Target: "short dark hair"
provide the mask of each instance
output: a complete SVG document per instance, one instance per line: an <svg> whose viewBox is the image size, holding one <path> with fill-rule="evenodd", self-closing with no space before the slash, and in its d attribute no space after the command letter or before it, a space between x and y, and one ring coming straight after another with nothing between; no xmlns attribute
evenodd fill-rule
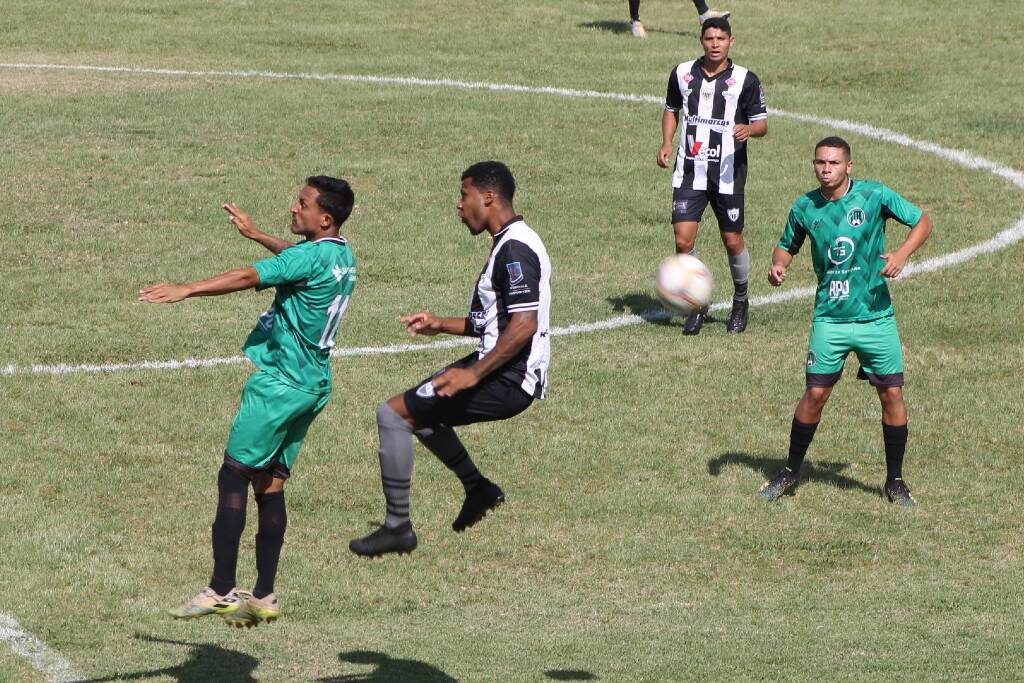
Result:
<svg viewBox="0 0 1024 683"><path fill-rule="evenodd" d="M306 181L307 185L318 190L319 194L316 199L317 204L320 208L331 216L336 227L340 227L349 217L354 205L354 193L346 180L323 175L308 177Z"/></svg>
<svg viewBox="0 0 1024 683"><path fill-rule="evenodd" d="M822 147L838 148L844 150L847 160L852 159L852 154L850 144L844 139L837 136L827 136L816 144L814 149L816 150Z"/></svg>
<svg viewBox="0 0 1024 683"><path fill-rule="evenodd" d="M713 17L704 21L701 27L701 37L703 37L708 28L717 28L725 32L727 35L732 36L731 26L727 19L723 17Z"/></svg>
<svg viewBox="0 0 1024 683"><path fill-rule="evenodd" d="M508 167L503 162L490 160L478 162L472 165L463 172L461 180L470 179L475 187L482 190L492 190L508 203L512 203L516 188L514 177Z"/></svg>

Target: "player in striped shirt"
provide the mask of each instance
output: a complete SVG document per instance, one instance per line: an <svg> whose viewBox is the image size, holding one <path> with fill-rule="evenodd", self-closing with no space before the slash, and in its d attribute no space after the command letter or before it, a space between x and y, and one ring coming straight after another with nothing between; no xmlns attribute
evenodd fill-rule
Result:
<svg viewBox="0 0 1024 683"><path fill-rule="evenodd" d="M744 227L744 189L747 172L746 144L749 139L767 134L767 111L764 91L756 74L734 63L727 57L734 41L729 23L725 18L712 18L703 23L700 35L705 56L679 65L670 74L662 123L662 143L656 162L665 169L672 161L675 132L683 123L672 176L673 194L672 217L677 252L696 255L695 242L700 220L709 203L714 211L728 256L734 288L733 305L727 324L728 331L735 334L744 331L747 324L750 259L742 234ZM697 310L683 324L684 334L698 334L703 324L707 310Z"/></svg>

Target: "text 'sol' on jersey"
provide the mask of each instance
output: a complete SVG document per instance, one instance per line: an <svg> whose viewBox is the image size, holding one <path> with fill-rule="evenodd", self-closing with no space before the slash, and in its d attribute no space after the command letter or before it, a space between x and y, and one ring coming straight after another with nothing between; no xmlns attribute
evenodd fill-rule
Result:
<svg viewBox="0 0 1024 683"><path fill-rule="evenodd" d="M873 320L894 314L885 276L880 273L885 264L881 257L886 252L885 233L886 220L891 218L912 228L917 225L923 215L921 209L881 182L851 179L850 187L844 196L834 201L827 200L817 188L800 197L794 204L778 247L796 255L807 237L811 240L813 265L818 281L813 319L829 322L857 322Z"/></svg>
<svg viewBox="0 0 1024 683"><path fill-rule="evenodd" d="M551 266L548 254L540 237L523 220L521 216L516 216L503 226L502 230L494 236L491 253L478 281L470 302L469 318L474 334L480 337L477 353L480 359L493 349L498 337L507 326L511 315L518 312L537 311L537 329L529 343L511 360L497 371L517 383L529 395L539 399L545 397L550 356L550 286Z"/></svg>
<svg viewBox="0 0 1024 683"><path fill-rule="evenodd" d="M735 142L733 131L735 124L746 124L767 118L766 98L761 83L754 73L729 61L726 69L712 78L707 77L703 71L704 57L678 65L669 76L665 107L679 115L681 128L678 152L672 179L673 187L700 190L709 190L725 194L743 194L747 171L746 142Z"/></svg>
<svg viewBox="0 0 1024 683"><path fill-rule="evenodd" d="M332 379L329 353L356 283L356 264L354 255L346 240L339 236L298 243L273 256L253 264L260 277L259 289L276 286L276 294L272 305L261 317L244 345L245 353L256 366L298 389L319 393L331 390Z"/></svg>

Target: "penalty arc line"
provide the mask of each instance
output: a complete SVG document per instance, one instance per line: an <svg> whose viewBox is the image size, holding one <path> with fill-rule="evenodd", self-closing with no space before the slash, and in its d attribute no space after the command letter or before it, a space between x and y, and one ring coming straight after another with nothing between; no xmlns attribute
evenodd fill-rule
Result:
<svg viewBox="0 0 1024 683"><path fill-rule="evenodd" d="M347 82L472 90L658 104L663 100L653 96L573 89L437 79L343 74L324 74L242 70L220 70L206 71L106 66L16 63L0 63L0 69L44 70L194 78L245 78ZM851 132L932 154L964 168L987 171L1024 190L1024 173L963 150L950 149L932 142L919 140L891 130L853 122L773 109L770 114L798 121ZM234 357L104 364L0 365L0 376L32 374L55 375L142 370L156 370L212 367L247 362L243 355ZM903 276L927 273L998 251L1024 240L1024 215L990 239L963 249L906 266ZM381 347L352 347L332 350L333 357L394 354L452 348L473 344L472 339L453 339L429 343L396 345ZM614 329L668 316L667 312L652 311L648 313L624 315L600 321L553 328L551 336L562 336ZM765 306L813 296L816 288L804 287L750 299L751 306ZM711 310L724 310L730 302L719 302L711 306Z"/></svg>

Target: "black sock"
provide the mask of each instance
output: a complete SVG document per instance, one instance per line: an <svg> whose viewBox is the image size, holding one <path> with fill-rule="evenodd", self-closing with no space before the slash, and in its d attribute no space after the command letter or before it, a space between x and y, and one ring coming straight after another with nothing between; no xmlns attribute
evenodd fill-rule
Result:
<svg viewBox="0 0 1024 683"><path fill-rule="evenodd" d="M218 595L225 595L235 587L237 563L240 539L245 526L246 510L249 481L246 477L223 464L218 475L218 502L216 515L212 527L212 541L214 566L209 585Z"/></svg>
<svg viewBox="0 0 1024 683"><path fill-rule="evenodd" d="M748 281L742 282L734 282L734 295L733 297L735 301L745 301L748 297Z"/></svg>
<svg viewBox="0 0 1024 683"><path fill-rule="evenodd" d="M810 444L813 439L818 423L809 424L798 421L794 416L792 421L789 451L786 467L799 476L802 464L807 451Z"/></svg>
<svg viewBox="0 0 1024 683"><path fill-rule="evenodd" d="M902 468L908 436L908 425L890 425L883 423L883 437L885 449L887 473L887 480L902 479Z"/></svg>
<svg viewBox="0 0 1024 683"><path fill-rule="evenodd" d="M458 476L467 492L483 480L483 476L479 471L452 427L444 425L437 425L430 428L419 429L414 432L422 444L426 447L454 473Z"/></svg>
<svg viewBox="0 0 1024 683"><path fill-rule="evenodd" d="M279 558L287 525L287 515L284 490L272 493L255 494L258 509L259 525L255 540L256 563L258 575L253 591L253 596L259 599L274 592L274 581L276 576Z"/></svg>
<svg viewBox="0 0 1024 683"><path fill-rule="evenodd" d="M703 14L707 12L709 8L705 0L694 0L694 5L698 13L699 14Z"/></svg>
<svg viewBox="0 0 1024 683"><path fill-rule="evenodd" d="M629 9L631 21L639 21L639 10L640 0L629 0Z"/></svg>

